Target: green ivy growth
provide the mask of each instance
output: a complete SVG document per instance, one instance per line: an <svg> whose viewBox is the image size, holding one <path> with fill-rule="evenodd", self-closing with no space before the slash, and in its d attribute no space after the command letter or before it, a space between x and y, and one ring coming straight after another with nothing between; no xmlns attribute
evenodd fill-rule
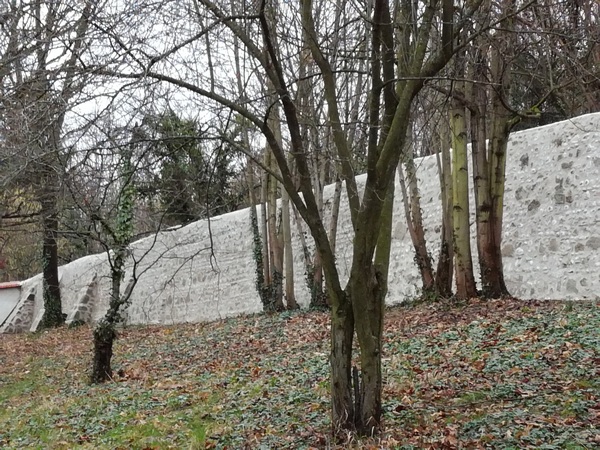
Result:
<svg viewBox="0 0 600 450"><path fill-rule="evenodd" d="M260 235L258 224L258 219L256 214L251 212L251 226L253 237L253 258L256 264L255 271L256 276L255 285L265 312L276 312L275 300L278 290L282 287L283 275L277 271L274 271L272 277L274 281L270 284L266 284L264 278L264 264L262 252L262 239Z"/></svg>

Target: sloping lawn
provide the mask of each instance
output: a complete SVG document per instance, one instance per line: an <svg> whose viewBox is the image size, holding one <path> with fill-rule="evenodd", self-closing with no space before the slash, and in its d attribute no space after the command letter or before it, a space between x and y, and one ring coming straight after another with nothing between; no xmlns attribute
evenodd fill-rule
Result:
<svg viewBox="0 0 600 450"><path fill-rule="evenodd" d="M115 381L101 386L87 385L87 372L91 358L91 328L63 329L32 335L0 335L0 448L58 448L136 449L191 448L291 448L402 448L585 449L600 448L600 308L596 303L529 302L511 301L474 302L460 306L441 304L391 308L386 313L384 368L385 433L378 438L358 440L349 435L345 442L333 443L329 433L328 365L328 314L313 312L297 312L271 316L252 316L211 323L161 327L129 327L122 331L114 352Z"/></svg>

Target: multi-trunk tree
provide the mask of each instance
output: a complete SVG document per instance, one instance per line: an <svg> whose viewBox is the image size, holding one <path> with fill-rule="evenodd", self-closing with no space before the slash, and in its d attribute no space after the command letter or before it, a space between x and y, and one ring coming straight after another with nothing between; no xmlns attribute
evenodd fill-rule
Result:
<svg viewBox="0 0 600 450"><path fill-rule="evenodd" d="M419 5L404 0L393 9L387 0L368 2L369 19L357 12L339 27L352 23L363 23L369 44L363 52L332 52L336 34L329 31L340 5L306 0L297 4L270 2L246 3L234 11L230 3L199 0L192 9L197 16L190 22L188 8L178 20L190 31L189 35L171 36L156 49L148 39L107 37L115 42L121 54L113 56L118 62L91 67L94 73L120 79L154 80L175 87L181 92L200 100L218 116L236 113L261 132L276 165L265 167L282 185L294 206L309 228L319 254L331 309L331 375L332 423L334 430L351 429L366 435L379 430L382 414L382 333L391 237L392 187L398 163L401 159L413 100L428 80L439 72L453 55L453 40L480 5L479 1L468 2L455 11L452 3L433 0ZM330 237L319 207L309 153L303 135L299 105L295 94L299 80L294 55L306 55L314 61L313 70L305 76L317 79L324 95L326 124L331 129L331 142L341 178L345 183L352 223L353 253L349 279L344 286L337 267ZM368 59L370 76L368 92L359 99L359 109L366 111L368 127L366 151L357 159L350 144L350 127L343 123L345 98L340 97L340 62L354 57ZM222 46L232 48L231 42L238 42L246 64L252 68L251 77L244 81L245 97L231 89L238 81L227 76L236 70L216 72L214 68L230 68L230 55ZM200 48L209 56L207 71L176 74L165 69L179 60L188 61L192 50ZM367 177L364 190L359 191L354 175L366 167ZM274 108L280 108L282 120L281 135L271 119ZM352 367L353 343L355 332L359 343L358 367ZM264 79L275 95L264 96ZM278 37L284 27L288 37L284 43ZM273 11L286 20L270 21Z"/></svg>

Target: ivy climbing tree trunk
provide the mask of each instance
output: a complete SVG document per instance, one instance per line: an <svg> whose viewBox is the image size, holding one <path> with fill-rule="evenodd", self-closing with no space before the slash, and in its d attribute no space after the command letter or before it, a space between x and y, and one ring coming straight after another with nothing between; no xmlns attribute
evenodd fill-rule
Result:
<svg viewBox="0 0 600 450"><path fill-rule="evenodd" d="M64 114L56 113L51 108L41 112L41 120L38 124L38 132L45 137L40 138L45 145L37 149L39 154L43 154L39 168L40 182L37 187L43 231L42 257L43 267L43 290L44 312L39 328L49 328L61 326L66 321L62 311L62 305L59 274L58 249L58 232L59 228L58 211L58 205L61 182L60 176L61 166L59 162L60 136Z"/></svg>
<svg viewBox="0 0 600 450"><path fill-rule="evenodd" d="M284 249L283 235L280 222L278 219L278 208L277 204L278 192L278 181L276 177L269 173L266 178L267 180L267 210L268 218L267 222L268 230L268 240L270 267L270 287L272 311L281 311L285 310L283 301ZM282 140L281 135L279 115L279 108L274 107L269 120L272 127L275 131L277 141L281 144ZM265 150L268 154L269 169L276 174L278 170L277 164L272 154L272 150L268 145Z"/></svg>
<svg viewBox="0 0 600 450"><path fill-rule="evenodd" d="M114 225L101 218L97 218L112 241L112 249L107 251L111 270L111 288L109 306L107 313L99 322L94 330L94 350L91 383L101 383L108 380L112 377L112 365L113 346L116 336L116 327L122 319L122 310L128 303L137 280L134 273L124 292L121 294L121 284L125 275L125 265L129 251L129 244L133 235L134 204L136 192L133 180L134 170L132 163L133 148L137 140L135 128L130 144L125 146L122 151L120 166L120 180L122 184L117 207L117 216Z"/></svg>
<svg viewBox="0 0 600 450"><path fill-rule="evenodd" d="M40 325L41 328L50 328L59 326L63 324L65 320L62 310L61 292L59 282L57 233L59 224L55 193L49 183L47 193L42 196L41 202L41 213L44 233L42 250L43 270L43 289L44 313Z"/></svg>

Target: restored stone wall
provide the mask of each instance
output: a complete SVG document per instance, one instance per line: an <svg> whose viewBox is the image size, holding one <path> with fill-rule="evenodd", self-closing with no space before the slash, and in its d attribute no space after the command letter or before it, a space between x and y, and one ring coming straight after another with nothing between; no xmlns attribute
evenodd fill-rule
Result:
<svg viewBox="0 0 600 450"><path fill-rule="evenodd" d="M1 333L20 333L29 331L33 318L33 314L35 303L35 296L31 290L27 295L23 295L23 290L21 292L22 297L19 303L5 322L0 330Z"/></svg>
<svg viewBox="0 0 600 450"><path fill-rule="evenodd" d="M509 144L505 208L503 252L507 285L512 294L522 298L563 299L598 299L600 292L600 114L592 114L564 122L512 134ZM245 209L164 232L134 243L132 249L139 281L132 294L132 303L127 312L129 323L171 323L200 321L260 311L261 305L255 289L249 210ZM97 321L104 313L108 304L110 283L107 256L103 254L82 258L60 268L64 313L75 315L74 311L81 308L82 293L95 298L94 304L86 303L85 315ZM413 259L413 252L398 194L396 198L388 302L395 303L417 294L420 281ZM441 216L441 206L435 158L429 157L417 161L423 213L430 253L437 257ZM346 203L343 198L338 233L337 261L343 280L348 276L351 260L351 226ZM294 259L296 278L296 294L300 303L306 305L310 296L304 282L304 264L296 227L293 226ZM41 311L41 275L23 282L22 292L35 292L35 316ZM326 221L330 213L333 186L325 188ZM130 259L124 288L134 268ZM94 276L97 283L93 290L87 288ZM365 177L360 176L357 180L362 187Z"/></svg>

